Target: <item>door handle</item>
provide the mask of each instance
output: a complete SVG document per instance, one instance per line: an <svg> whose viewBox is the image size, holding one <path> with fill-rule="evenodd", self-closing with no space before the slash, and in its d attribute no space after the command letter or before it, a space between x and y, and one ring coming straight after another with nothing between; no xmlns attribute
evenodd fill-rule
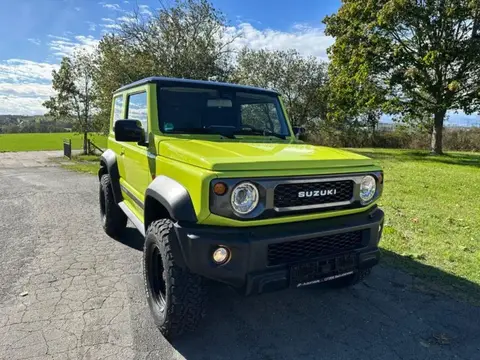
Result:
<svg viewBox="0 0 480 360"><path fill-rule="evenodd" d="M125 149L123 146L121 149L120 155L124 155L125 153Z"/></svg>

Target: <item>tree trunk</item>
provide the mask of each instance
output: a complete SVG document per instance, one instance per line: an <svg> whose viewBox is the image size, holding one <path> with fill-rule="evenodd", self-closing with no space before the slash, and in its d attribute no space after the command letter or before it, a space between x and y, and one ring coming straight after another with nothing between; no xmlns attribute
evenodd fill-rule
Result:
<svg viewBox="0 0 480 360"><path fill-rule="evenodd" d="M88 153L88 139L87 134L88 136L87 132L84 132L83 143L83 151L86 156Z"/></svg>
<svg viewBox="0 0 480 360"><path fill-rule="evenodd" d="M446 112L445 110L438 110L434 115L434 123L432 131L431 146L431 150L432 154L443 155L443 125Z"/></svg>

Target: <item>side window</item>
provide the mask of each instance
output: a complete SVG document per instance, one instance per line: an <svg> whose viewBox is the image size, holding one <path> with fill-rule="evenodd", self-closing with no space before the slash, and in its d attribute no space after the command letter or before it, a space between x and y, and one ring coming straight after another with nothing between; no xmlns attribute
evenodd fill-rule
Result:
<svg viewBox="0 0 480 360"><path fill-rule="evenodd" d="M117 120L122 119L123 113L123 96L121 95L116 97L115 98L114 103L114 107L113 122L112 126L114 126L114 125Z"/></svg>
<svg viewBox="0 0 480 360"><path fill-rule="evenodd" d="M135 120L139 120L142 124L142 126L145 132L145 138L148 142L148 131L147 100L147 96L146 92L136 94L130 95L128 98L128 102L127 119Z"/></svg>
<svg viewBox="0 0 480 360"><path fill-rule="evenodd" d="M267 129L271 131L277 132L281 132L280 126L280 122L278 118L276 109L274 103L257 103L253 104L242 104L241 107L242 125L247 125L252 126L258 129Z"/></svg>

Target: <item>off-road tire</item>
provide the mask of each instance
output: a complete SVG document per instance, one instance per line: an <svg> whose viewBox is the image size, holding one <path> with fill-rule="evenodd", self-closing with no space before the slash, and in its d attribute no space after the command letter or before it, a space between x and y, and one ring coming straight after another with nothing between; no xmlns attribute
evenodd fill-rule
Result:
<svg viewBox="0 0 480 360"><path fill-rule="evenodd" d="M349 275L329 281L327 283L330 287L335 288L343 288L352 286L361 282L368 276L369 276L371 272L371 268L366 268L368 269L363 269L358 271L353 274Z"/></svg>
<svg viewBox="0 0 480 360"><path fill-rule="evenodd" d="M148 227L145 238L143 264L146 297L156 325L165 338L171 339L180 335L185 332L194 331L205 314L207 298L206 280L198 275L191 273L188 269L180 267L176 264L171 245L173 241L177 241L173 223L170 219L163 219L152 222ZM162 294L159 300L158 281L164 281L160 286ZM164 273L160 278L154 276L160 272ZM161 259L161 270L158 264Z"/></svg>
<svg viewBox="0 0 480 360"><path fill-rule="evenodd" d="M100 180L99 192L100 212L103 229L111 238L118 238L122 233L126 227L128 218L115 201L113 195L113 191L109 175L105 173Z"/></svg>

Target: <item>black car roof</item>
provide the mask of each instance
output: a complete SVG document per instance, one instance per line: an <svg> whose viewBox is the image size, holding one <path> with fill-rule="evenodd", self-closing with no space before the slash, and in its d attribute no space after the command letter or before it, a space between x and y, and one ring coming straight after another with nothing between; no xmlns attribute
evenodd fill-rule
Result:
<svg viewBox="0 0 480 360"><path fill-rule="evenodd" d="M150 83L155 83L166 86L192 85L200 87L205 86L217 88L224 88L237 89L243 91L259 92L273 94L277 94L279 93L273 90L255 87L241 85L230 83L211 81L197 80L177 78L159 77L149 77L134 82L126 85L116 90L114 93L116 93L139 86L144 85Z"/></svg>

